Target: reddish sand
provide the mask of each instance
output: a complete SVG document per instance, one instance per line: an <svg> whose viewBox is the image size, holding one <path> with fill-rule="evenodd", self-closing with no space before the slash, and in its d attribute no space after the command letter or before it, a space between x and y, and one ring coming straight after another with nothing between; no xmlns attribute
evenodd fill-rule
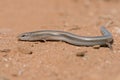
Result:
<svg viewBox="0 0 120 80"><path fill-rule="evenodd" d="M118 0L1 0L0 3L0 80L120 80L120 24L120 1ZM30 42L18 41L17 36L22 33L26 32L46 29L61 30L84 36L94 36L101 35L100 30L100 25L105 25L107 29L111 32L114 38L113 51L106 47L100 47L98 50L92 47L78 46L74 46L61 41L55 42L44 42L46 43L38 42Z"/></svg>

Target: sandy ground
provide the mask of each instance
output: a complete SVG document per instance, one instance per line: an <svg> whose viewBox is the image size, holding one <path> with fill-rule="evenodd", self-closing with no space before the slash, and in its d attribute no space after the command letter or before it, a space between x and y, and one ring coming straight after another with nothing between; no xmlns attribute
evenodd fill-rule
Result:
<svg viewBox="0 0 120 80"><path fill-rule="evenodd" d="M0 80L120 80L120 36L120 1L118 0L1 0L0 3ZM22 33L26 32L46 29L61 30L84 36L94 36L101 35L100 30L100 25L105 25L108 30L112 33L114 40L113 47L113 51L106 47L100 47L98 50L92 47L78 46L74 46L61 41L55 42L44 42L46 43L38 42L30 42L18 41L17 36Z"/></svg>

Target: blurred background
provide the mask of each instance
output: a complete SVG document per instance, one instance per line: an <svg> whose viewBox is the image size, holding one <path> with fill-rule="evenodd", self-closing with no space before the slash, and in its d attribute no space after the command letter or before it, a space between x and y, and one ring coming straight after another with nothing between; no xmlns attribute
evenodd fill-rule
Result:
<svg viewBox="0 0 120 80"><path fill-rule="evenodd" d="M79 28L86 27L86 29L89 28L97 26L100 26L105 24L111 20L115 19L119 20L119 15L120 11L119 6L120 8L120 4L119 0L33 0L2 0L4 1L0 1L0 29L3 30L8 30L10 29L18 32L22 32L34 30L48 29L52 29L65 30L73 28Z"/></svg>

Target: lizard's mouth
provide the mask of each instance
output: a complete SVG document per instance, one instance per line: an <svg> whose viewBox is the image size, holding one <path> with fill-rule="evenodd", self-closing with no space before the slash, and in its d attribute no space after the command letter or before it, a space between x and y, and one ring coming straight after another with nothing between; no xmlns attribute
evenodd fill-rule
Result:
<svg viewBox="0 0 120 80"><path fill-rule="evenodd" d="M18 40L22 41L29 40L30 36L31 35L27 33L23 33L18 36Z"/></svg>

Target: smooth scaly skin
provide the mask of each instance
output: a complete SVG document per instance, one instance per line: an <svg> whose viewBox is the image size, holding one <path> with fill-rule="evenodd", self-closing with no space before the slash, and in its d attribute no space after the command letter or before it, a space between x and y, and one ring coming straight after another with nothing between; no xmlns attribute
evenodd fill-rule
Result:
<svg viewBox="0 0 120 80"><path fill-rule="evenodd" d="M101 33L104 35L100 36L90 37L84 36L80 36L67 32L62 31L50 30L44 30L31 32L23 33L18 36L18 39L24 41L37 41L41 40L45 41L49 40L50 41L57 41L55 40L59 41L63 41L74 45L81 46L87 46L102 45L109 45L107 46L111 47L111 44L113 40L113 38L111 34L106 28L102 26L101 29Z"/></svg>

